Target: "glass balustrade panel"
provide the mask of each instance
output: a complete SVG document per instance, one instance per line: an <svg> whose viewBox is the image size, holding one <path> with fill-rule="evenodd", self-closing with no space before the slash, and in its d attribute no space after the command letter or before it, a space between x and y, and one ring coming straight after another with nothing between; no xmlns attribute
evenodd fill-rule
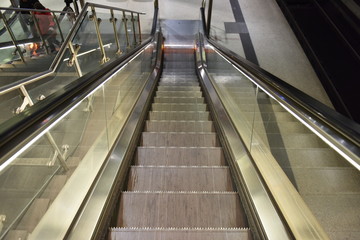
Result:
<svg viewBox="0 0 360 240"><path fill-rule="evenodd" d="M105 84L105 93L107 105L106 113L107 112L109 135L109 142L113 142L116 138L119 131L122 127L120 123L124 123L137 100L150 74L151 69L152 47L150 47L144 51L128 64L120 71L112 77L112 79Z"/></svg>
<svg viewBox="0 0 360 240"><path fill-rule="evenodd" d="M41 218L49 209L58 207L52 205L57 195L61 193L63 188L71 177L79 172L88 173L89 180L85 177L84 189L72 193L79 194L79 198L83 198L86 193L86 187L90 186L109 150L109 145L107 141L107 135L105 111L105 105L103 88L101 88L85 99L67 113L63 113L63 118L22 153L13 160L5 159L1 159L0 184L1 188L0 201L0 215L6 215L6 220L3 230L0 234L6 234L8 230L23 230L24 226L32 226L25 229L30 233L32 232ZM32 214L36 214L35 218L27 218Z"/></svg>
<svg viewBox="0 0 360 240"><path fill-rule="evenodd" d="M60 61L60 63L55 73L47 77L41 79L35 82L26 85L26 88L33 102L35 103L45 98L59 90L62 89L69 84L79 78L79 76L76 71L74 65L69 66L69 60L71 59L71 55L69 49L67 49L64 55Z"/></svg>
<svg viewBox="0 0 360 240"><path fill-rule="evenodd" d="M215 83L215 87L220 95L226 107L232 110L231 112L236 115L232 117L233 121L237 121L242 124L242 137L247 147L251 149L251 143L253 134L252 127L257 116L254 111L254 106L256 103L256 89L252 83L242 74L235 69L223 58L211 49L207 49L207 55L206 53L208 71Z"/></svg>
<svg viewBox="0 0 360 240"><path fill-rule="evenodd" d="M325 142L307 126L295 117L291 109L280 103L254 84L243 74L211 49L207 49L207 66L219 95L234 124L250 152L255 158L255 162L268 164L276 168L280 167L287 176L289 181L295 188L328 234L330 238L339 239L339 230L334 231L335 227L339 229L348 229L352 233L360 223L358 218L360 211L358 204L360 200L360 172ZM344 223L339 223L336 218L347 219ZM280 96L287 102L287 96Z"/></svg>

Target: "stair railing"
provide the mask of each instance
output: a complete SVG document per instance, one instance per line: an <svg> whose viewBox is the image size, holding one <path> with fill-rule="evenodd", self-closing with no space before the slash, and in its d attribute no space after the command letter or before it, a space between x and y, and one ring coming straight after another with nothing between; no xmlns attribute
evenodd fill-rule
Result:
<svg viewBox="0 0 360 240"><path fill-rule="evenodd" d="M81 47L79 44L73 44L73 41L81 27L84 19L87 17L89 10L92 14L88 17L94 20L98 42L98 46L101 52L100 66L110 60L106 55L103 42L103 37L100 31L100 23L105 21L96 17L97 9L107 10L110 12L110 16L109 22L112 23L114 31L114 37L117 47L116 54L122 53L121 52L119 39L115 24L117 20L114 16L114 11L121 12L123 17L122 24L125 30L126 38L126 43L127 49L130 49L140 44L141 44L141 38L140 15L146 14L144 13L119 8L90 3L86 3L73 27L62 45L49 70L37 74L23 79L2 87L0 87L0 96L19 89L21 93L23 101L21 107L18 107L14 113L18 114L28 107L30 107L30 102L36 103L39 99L28 99L30 96L28 92L27 86L47 77L54 75L61 64L63 56L68 48L71 56L68 60L68 66L74 66L76 72L78 77L80 77L84 74L78 60L79 56L79 51ZM127 23L129 16L132 23L132 37L134 40L132 45L129 35ZM31 11L31 9L13 9L19 11ZM39 27L35 18L35 24L38 31L39 31ZM50 11L39 10L35 10L41 12L48 12ZM17 42L14 37L14 46ZM45 38L41 40L45 43ZM17 52L21 52L20 47ZM46 97L46 94L39 94L42 95ZM51 11L54 13L59 11Z"/></svg>

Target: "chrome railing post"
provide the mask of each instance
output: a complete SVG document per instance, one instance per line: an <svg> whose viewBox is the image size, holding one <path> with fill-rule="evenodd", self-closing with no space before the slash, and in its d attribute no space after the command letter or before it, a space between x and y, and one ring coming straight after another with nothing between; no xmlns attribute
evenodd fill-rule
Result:
<svg viewBox="0 0 360 240"><path fill-rule="evenodd" d="M143 42L142 41L141 29L140 20L140 15L141 14L137 13L138 20L138 24L139 38L139 43Z"/></svg>
<svg viewBox="0 0 360 240"><path fill-rule="evenodd" d="M110 23L111 22L112 22L114 31L115 39L117 47L117 49L116 54L120 55L122 53L120 44L119 39L117 32L116 25L117 20L114 15L113 9L110 9L111 15Z"/></svg>
<svg viewBox="0 0 360 240"><path fill-rule="evenodd" d="M94 6L91 6L92 12L92 19L94 22L96 30L96 32L98 40L99 46L101 53L102 56L101 57L100 63L103 64L109 61L109 59L110 58L106 57L106 53L104 47L101 36L99 24L101 20L97 18L95 8Z"/></svg>
<svg viewBox="0 0 360 240"><path fill-rule="evenodd" d="M131 17L132 27L133 31L134 41L133 45L136 45L137 44L136 33L135 20L134 15L131 11Z"/></svg>
<svg viewBox="0 0 360 240"><path fill-rule="evenodd" d="M7 20L5 16L2 12L1 10L0 12L0 18L3 20L4 24L5 27L8 32L15 47L22 61L25 62L25 57L24 59L23 53L21 49L18 45L14 34L8 24Z"/></svg>
<svg viewBox="0 0 360 240"><path fill-rule="evenodd" d="M68 43L68 47L71 54L71 55L68 61L67 65L70 66L70 67L75 65L75 69L79 77L83 76L80 66L78 61L77 54L80 49L80 45L75 44L75 47L72 42L73 41L69 41Z"/></svg>
<svg viewBox="0 0 360 240"><path fill-rule="evenodd" d="M123 20L122 18L124 25L125 34L126 36L127 48L130 48L129 35L128 36L127 22L127 18L124 10L123 12Z"/></svg>
<svg viewBox="0 0 360 240"><path fill-rule="evenodd" d="M41 32L38 20L35 16L35 15L34 11L31 11L31 13L34 23L35 26L41 40L43 44L43 45L45 48L46 53L49 55L50 52L49 51L48 47L44 38Z"/></svg>
<svg viewBox="0 0 360 240"><path fill-rule="evenodd" d="M62 44L64 41L64 37L62 32L61 27L59 23L58 19L55 13L56 12L52 12L53 17L57 26L57 28L59 31L59 32L61 39Z"/></svg>

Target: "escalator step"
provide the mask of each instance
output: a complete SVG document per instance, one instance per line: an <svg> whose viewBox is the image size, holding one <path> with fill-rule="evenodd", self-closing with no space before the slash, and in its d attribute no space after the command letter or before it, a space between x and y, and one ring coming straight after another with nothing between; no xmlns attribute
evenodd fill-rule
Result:
<svg viewBox="0 0 360 240"><path fill-rule="evenodd" d="M252 238L250 230L246 228L219 229L177 229L155 228L151 229L147 228L110 228L109 240L131 240L135 239L154 240L187 240L185 239L194 240L251 240Z"/></svg>
<svg viewBox="0 0 360 240"><path fill-rule="evenodd" d="M199 82L194 80L195 81L190 81L183 79L176 79L170 78L172 79L163 79L159 82L159 86L199 86Z"/></svg>
<svg viewBox="0 0 360 240"><path fill-rule="evenodd" d="M158 91L201 91L200 86L159 86L158 89Z"/></svg>
<svg viewBox="0 0 360 240"><path fill-rule="evenodd" d="M199 91L157 91L156 94L157 97L202 97L202 93Z"/></svg>
<svg viewBox="0 0 360 240"><path fill-rule="evenodd" d="M179 166L191 165L194 166L221 166L226 165L223 153L221 148L217 147L187 148L189 147L138 147L136 156L135 160L135 164L140 165L156 165Z"/></svg>
<svg viewBox="0 0 360 240"><path fill-rule="evenodd" d="M163 120L149 121L150 120L146 121L145 130L147 132L214 132L213 122L211 121L171 121Z"/></svg>
<svg viewBox="0 0 360 240"><path fill-rule="evenodd" d="M236 228L247 227L244 213L237 193L233 192L213 192L209 193L183 192L123 192L121 195L120 207L118 217L118 227L144 227L184 228Z"/></svg>
<svg viewBox="0 0 360 240"><path fill-rule="evenodd" d="M213 191L218 192L229 191L233 191L233 187L229 167L225 166L220 167L210 166L212 167L190 166L132 166L130 170L127 190L130 191Z"/></svg>
<svg viewBox="0 0 360 240"><path fill-rule="evenodd" d="M177 103L156 103L152 104L152 110L155 111L206 111L207 109L207 105L205 104L195 104Z"/></svg>
<svg viewBox="0 0 360 240"><path fill-rule="evenodd" d="M210 117L209 112L195 112L188 111L184 112L176 111L153 111L149 113L149 120L178 120L197 121L206 121L210 120Z"/></svg>
<svg viewBox="0 0 360 240"><path fill-rule="evenodd" d="M154 99L154 103L203 103L205 102L203 97L155 97Z"/></svg>
<svg viewBox="0 0 360 240"><path fill-rule="evenodd" d="M185 147L215 147L219 145L215 133L187 133L165 132L142 132L141 146L156 146L160 147L164 146Z"/></svg>

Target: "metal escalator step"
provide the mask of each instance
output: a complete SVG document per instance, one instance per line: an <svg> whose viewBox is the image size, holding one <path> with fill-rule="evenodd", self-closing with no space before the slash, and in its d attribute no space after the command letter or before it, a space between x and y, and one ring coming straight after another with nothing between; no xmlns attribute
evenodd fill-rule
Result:
<svg viewBox="0 0 360 240"><path fill-rule="evenodd" d="M170 79L172 80L167 80L161 81L159 82L159 86L199 86L199 82L194 80L195 81L187 81L181 80L183 81L178 81L174 79Z"/></svg>
<svg viewBox="0 0 360 240"><path fill-rule="evenodd" d="M165 132L142 132L141 146L165 146L188 147L214 147L219 145L217 140L216 133L187 133Z"/></svg>
<svg viewBox="0 0 360 240"><path fill-rule="evenodd" d="M168 81L175 80L192 81L199 82L199 81L196 75L182 74L169 74L163 73L160 79L160 82L170 80Z"/></svg>
<svg viewBox="0 0 360 240"><path fill-rule="evenodd" d="M195 112L187 111L151 111L153 112L149 112L149 120L187 120L192 121L190 120L201 121L206 121L211 120L209 112L199 112L193 111Z"/></svg>
<svg viewBox="0 0 360 240"><path fill-rule="evenodd" d="M200 86L158 86L158 90L161 91L199 91L201 90Z"/></svg>
<svg viewBox="0 0 360 240"><path fill-rule="evenodd" d="M225 166L132 166L130 170L128 183L127 187L127 191L209 191L221 192L226 191L233 191L232 181L229 167Z"/></svg>
<svg viewBox="0 0 360 240"><path fill-rule="evenodd" d="M150 132L214 132L213 122L211 121L171 121L163 120L151 121L147 120L146 123L145 127L145 131Z"/></svg>
<svg viewBox="0 0 360 240"><path fill-rule="evenodd" d="M204 103L205 101L203 97L155 97L154 99L154 103Z"/></svg>
<svg viewBox="0 0 360 240"><path fill-rule="evenodd" d="M162 73L162 76L180 75L184 76L182 75L189 75L196 76L195 70L193 69L188 70L180 69L177 70L173 69L164 69Z"/></svg>
<svg viewBox="0 0 360 240"><path fill-rule="evenodd" d="M179 166L189 165L196 166L222 166L226 164L222 150L220 147L203 147L199 148L191 147L138 147L135 159L135 164L140 165L156 165Z"/></svg>
<svg viewBox="0 0 360 240"><path fill-rule="evenodd" d="M202 92L198 91L157 91L156 94L157 97L202 97Z"/></svg>
<svg viewBox="0 0 360 240"><path fill-rule="evenodd" d="M246 228L214 229L202 228L195 229L189 228L178 229L168 228L111 228L109 234L109 240L132 240L136 239L149 240L159 240L157 239L166 240L205 240L251 240L252 238L250 229Z"/></svg>
<svg viewBox="0 0 360 240"><path fill-rule="evenodd" d="M144 227L149 228L153 227L168 228L236 228L247 227L244 213L237 193L233 192L204 192L200 193L196 192L123 192L121 195L117 227Z"/></svg>
<svg viewBox="0 0 360 240"><path fill-rule="evenodd" d="M153 103L152 106L152 110L155 111L206 111L207 109L207 105L205 104L196 104L178 103Z"/></svg>
<svg viewBox="0 0 360 240"><path fill-rule="evenodd" d="M189 68L193 70L195 65L194 61L186 61L181 59L180 61L179 59L176 61L166 61L164 64L164 68L167 69L177 69L182 68L189 69Z"/></svg>

